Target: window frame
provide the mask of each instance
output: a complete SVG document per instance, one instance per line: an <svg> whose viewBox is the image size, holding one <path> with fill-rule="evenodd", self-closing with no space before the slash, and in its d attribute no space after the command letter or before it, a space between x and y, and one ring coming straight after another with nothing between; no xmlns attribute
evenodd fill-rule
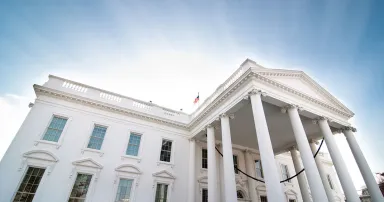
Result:
<svg viewBox="0 0 384 202"><path fill-rule="evenodd" d="M288 164L284 164L282 163L280 164L281 178L283 180L285 180L291 177L289 170L289 168ZM286 173L287 172L288 177L286 178L284 178L283 173L284 175L283 170L283 166ZM288 180L288 181L285 182L287 183L292 183L292 180Z"/></svg>
<svg viewBox="0 0 384 202"><path fill-rule="evenodd" d="M121 178L125 179L129 179L133 180L133 183L131 189L130 202L135 202L136 198L136 189L138 186L140 181L140 177L142 173L139 169L139 168L131 164L123 164L115 168L115 176L112 196L109 200L114 202L116 198L116 194L118 190L118 185L119 181Z"/></svg>
<svg viewBox="0 0 384 202"><path fill-rule="evenodd" d="M206 148L201 148L201 169L203 169L207 170L208 168L208 149ZM206 150L207 152L206 160L207 162L207 166L205 169L203 166L203 159L204 161L203 155L203 151Z"/></svg>
<svg viewBox="0 0 384 202"><path fill-rule="evenodd" d="M89 128L87 133L89 134L85 141L84 140L83 146L81 150L81 153L84 154L85 152L89 152L99 154L100 158L101 157L104 155L103 146L105 143L106 137L108 133L110 126L107 124L93 121L93 122L90 123ZM88 144L91 138L95 125L105 127L107 128L106 132L104 136L103 142L100 148L100 150L89 148L88 149Z"/></svg>
<svg viewBox="0 0 384 202"><path fill-rule="evenodd" d="M124 149L122 157L123 156L129 158L137 159L141 159L142 153L142 148L144 144L143 145L144 137L144 133L136 131L131 131L133 130L129 131L126 139L127 139ZM137 156L129 155L126 153L128 149L129 145L129 142L131 138L131 134L137 135L141 137L140 140L139 146L137 154Z"/></svg>
<svg viewBox="0 0 384 202"><path fill-rule="evenodd" d="M239 155L237 154L233 154L233 163L235 168L235 166L239 169L240 169L239 166ZM239 174L239 171L234 168L234 172L236 176L237 175ZM235 162L234 160L236 156L236 165Z"/></svg>
<svg viewBox="0 0 384 202"><path fill-rule="evenodd" d="M161 164L170 165L173 169L174 165L175 153L176 141L174 139L167 137L163 136L160 138L158 150L157 165L159 166ZM170 162L162 161L160 159L162 146L163 140L167 140L172 142L171 153L171 155Z"/></svg>
<svg viewBox="0 0 384 202"><path fill-rule="evenodd" d="M207 192L207 197L208 197L209 194L208 189L206 186L205 188L201 188L201 195L200 196L201 202L205 202L203 200L203 195L205 189ZM207 201L208 202L208 199L210 198L207 198Z"/></svg>
<svg viewBox="0 0 384 202"><path fill-rule="evenodd" d="M49 118L49 120L46 120L46 124L47 123L41 133L39 133L39 134L36 141L35 141L34 145L37 146L40 144L51 145L56 147L56 149L59 149L63 143L64 139L64 137L66 134L68 128L72 120L72 117L66 114L58 113L54 112L56 113L51 113L51 115ZM44 137L46 132L47 132L49 126L53 120L54 117L64 118L67 119L66 123L59 138L57 142L47 140L43 140Z"/></svg>
<svg viewBox="0 0 384 202"><path fill-rule="evenodd" d="M330 174L325 175L327 176L327 180L329 185L332 190L335 190L335 187L332 179Z"/></svg>
<svg viewBox="0 0 384 202"><path fill-rule="evenodd" d="M18 182L16 187L12 190L15 190L12 196L11 201L12 202L13 202L20 187L24 178L26 175L29 168L32 167L36 168L45 169L43 176L42 176L39 184L36 190L34 195L34 199L35 199L39 192L39 189L41 189L41 185L45 183L44 182L49 174L48 172L49 168L49 167L41 165L33 164L28 164L23 171L24 172L20 172L21 174L21 176L19 176L19 182Z"/></svg>
<svg viewBox="0 0 384 202"><path fill-rule="evenodd" d="M92 201L93 191L93 187L96 181L97 176L95 173L91 172L85 170L77 169L73 175L75 177L70 177L73 178L71 183L69 184L71 185L69 188L68 193L66 199L67 202L69 200L78 175L79 174L91 175L91 179L87 192L84 202L88 202Z"/></svg>
<svg viewBox="0 0 384 202"><path fill-rule="evenodd" d="M105 138L107 135L108 129L109 127L103 124L95 123L94 124L91 131L90 135L89 135L86 147L86 149L100 151L102 151L105 139ZM100 149L90 148L88 147L89 143L91 140L93 134L93 130L94 131L96 127L100 127L105 128L105 133L100 146Z"/></svg>
<svg viewBox="0 0 384 202"><path fill-rule="evenodd" d="M261 159L255 159L254 162L255 171L257 176L255 177L258 177L260 179L264 179L263 167L262 164ZM256 165L256 161L260 162L260 168L258 169ZM261 176L258 176L258 174L257 170L260 170Z"/></svg>
<svg viewBox="0 0 384 202"><path fill-rule="evenodd" d="M269 202L268 201L267 195L260 195L260 197L259 197L261 202L263 202L265 201L262 201L262 197L263 197L267 200L265 202Z"/></svg>
<svg viewBox="0 0 384 202"><path fill-rule="evenodd" d="M130 194L129 201L132 202L134 201L134 192L136 185L136 179L133 177L129 177L119 176L116 183L115 183L116 185L114 189L114 191L113 200L111 201L115 202L117 197L117 193L119 186L120 182L122 179L127 180L132 180L132 184L130 190Z"/></svg>

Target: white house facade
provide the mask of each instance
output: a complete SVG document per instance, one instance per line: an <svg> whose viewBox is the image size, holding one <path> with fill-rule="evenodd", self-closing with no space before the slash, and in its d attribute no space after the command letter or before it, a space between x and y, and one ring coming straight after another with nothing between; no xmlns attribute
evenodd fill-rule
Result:
<svg viewBox="0 0 384 202"><path fill-rule="evenodd" d="M341 131L345 135L373 200L379 202L384 201L378 186L353 134L356 130L347 122L354 114L334 97L304 73L300 71L265 68L248 59L191 114L170 109L51 75L45 85L33 85L37 98L31 106L30 111L0 163L0 202L7 202L59 202L63 201L76 202L234 202L238 201L261 202L308 202L341 201L356 202L360 200L333 136ZM317 153L320 142L326 144L330 154ZM296 177L290 178L300 172Z"/></svg>

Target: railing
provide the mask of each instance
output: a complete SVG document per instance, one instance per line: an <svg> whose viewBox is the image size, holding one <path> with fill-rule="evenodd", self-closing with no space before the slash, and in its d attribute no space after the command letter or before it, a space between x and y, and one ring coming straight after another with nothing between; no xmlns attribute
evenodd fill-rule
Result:
<svg viewBox="0 0 384 202"><path fill-rule="evenodd" d="M196 111L192 113L191 117L192 119L196 117L210 104L222 93L229 87L238 79L245 73L248 68L242 66L234 72L226 81L217 88L215 92L204 101L203 104L198 107Z"/></svg>
<svg viewBox="0 0 384 202"><path fill-rule="evenodd" d="M146 102L114 93L72 81L62 78L50 75L49 77L49 81L42 86L53 89L62 91L67 93L102 102L118 106L119 107L128 109L139 112L145 113L156 116L187 124L190 122L190 117L188 114L159 106L150 102Z"/></svg>

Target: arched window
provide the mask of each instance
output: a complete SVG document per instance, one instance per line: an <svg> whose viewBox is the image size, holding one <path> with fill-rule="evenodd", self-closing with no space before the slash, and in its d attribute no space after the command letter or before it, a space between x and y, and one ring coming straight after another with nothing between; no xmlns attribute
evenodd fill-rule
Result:
<svg viewBox="0 0 384 202"><path fill-rule="evenodd" d="M240 199L244 199L244 195L242 191L238 190L237 191L237 198Z"/></svg>

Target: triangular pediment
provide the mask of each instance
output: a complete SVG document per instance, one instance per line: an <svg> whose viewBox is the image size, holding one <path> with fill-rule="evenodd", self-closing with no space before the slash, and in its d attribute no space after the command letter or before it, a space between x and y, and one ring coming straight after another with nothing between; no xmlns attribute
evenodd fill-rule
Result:
<svg viewBox="0 0 384 202"><path fill-rule="evenodd" d="M133 165L128 164L124 164L119 166L115 169L115 171L122 172L137 174L141 174L142 172L141 173L140 169Z"/></svg>
<svg viewBox="0 0 384 202"><path fill-rule="evenodd" d="M40 160L56 162L58 161L58 158L52 153L48 151L44 150L31 150L33 151L29 151L23 154L23 157L28 158L36 159Z"/></svg>
<svg viewBox="0 0 384 202"><path fill-rule="evenodd" d="M85 159L79 160L72 162L72 164L76 166L81 166L95 168L101 169L104 167L101 164L90 158Z"/></svg>
<svg viewBox="0 0 384 202"><path fill-rule="evenodd" d="M353 112L351 111L336 98L332 95L325 89L322 87L305 73L301 71L290 70L268 69L264 69L256 72L258 74L272 80L284 88L288 88L317 100L328 105L338 109L347 113L353 115Z"/></svg>
<svg viewBox="0 0 384 202"><path fill-rule="evenodd" d="M171 173L165 170L164 170L154 173L153 174L154 177L167 178L172 179L176 179L176 177Z"/></svg>

